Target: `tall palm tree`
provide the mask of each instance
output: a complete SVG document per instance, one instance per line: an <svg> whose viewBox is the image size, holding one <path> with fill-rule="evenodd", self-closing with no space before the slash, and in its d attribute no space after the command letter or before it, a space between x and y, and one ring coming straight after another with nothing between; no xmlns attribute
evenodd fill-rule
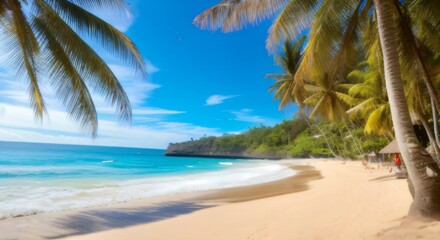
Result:
<svg viewBox="0 0 440 240"><path fill-rule="evenodd" d="M409 175L414 187L414 200L409 211L414 215L430 216L440 218L440 171L439 167L418 141L414 132L408 109L408 105L405 97L399 62L398 51L396 47L397 40L396 35L397 29L393 17L396 13L396 6L394 2L390 0L374 0L378 22L378 28L384 61L385 76L387 89L395 133L398 144L408 170Z"/></svg>
<svg viewBox="0 0 440 240"><path fill-rule="evenodd" d="M217 5L205 11L195 19L195 24L203 28L217 29L221 26L224 31L236 30L242 28L244 24L265 19L278 12L278 14L271 28L268 40L268 47L272 47L284 39L295 39L305 29L309 28L309 40L305 49L303 60L295 77L306 78L310 75L322 74L333 68L329 80L337 79L332 76L342 76L350 70L355 63L352 58L359 35L359 30L367 17L371 17L371 10L374 5L377 20L379 36L383 57L386 86L396 138L414 188L414 200L410 210L410 215L421 215L431 217L440 218L440 169L434 160L419 143L414 132L405 96L398 51L399 41L395 38L399 28L395 16L399 16L398 10L402 7L414 12L425 10L430 13L423 24L425 31L432 31L439 28L440 16L434 0L419 1L411 0L402 1L394 0L261 0L223 0ZM431 47L436 53L440 50L434 42L439 38L434 38L429 41ZM337 67L329 68L330 64ZM436 36L436 32L429 35ZM339 61L330 61L335 58Z"/></svg>
<svg viewBox="0 0 440 240"><path fill-rule="evenodd" d="M366 61L360 63L359 68L349 74L348 78L353 78L352 82L358 82L349 89L349 94L362 100L358 104L347 112L353 117L360 117L365 119L365 125L364 129L367 134L374 133L387 136L394 138L392 132L392 124L390 108L386 91L383 70L383 62L377 29L377 22L374 18L368 21L363 30L363 43L366 54ZM432 72L432 66L436 63L429 63L422 59L419 61L415 61L420 55L422 49L416 49L410 44L406 43L402 43L401 49L405 49L410 53L400 54L401 62L405 64L404 71L405 81L409 108L414 123L422 123L428 135L432 148L435 159L440 166L440 160L439 156L440 150L434 133L428 121L432 113L435 127L436 108L429 109L429 106L435 106L435 101L432 101L434 94L426 94L428 86L427 81L426 74L436 76ZM412 33L408 34L405 26L404 25L399 33L403 39L407 34L410 38L414 38ZM431 56L431 53L423 51L423 56ZM418 66L418 62L423 65ZM429 77L428 82L432 82Z"/></svg>
<svg viewBox="0 0 440 240"><path fill-rule="evenodd" d="M135 69L144 78L147 70L144 61L134 43L124 34L108 23L86 10L104 8L113 10L117 13L126 13L130 9L124 0L109 0L105 1L93 0L88 1L82 0L5 0L0 2L0 27L2 31L3 42L2 46L8 57L8 65L18 70L18 76L28 79L30 101L36 117L42 119L46 111L46 106L41 89L47 78L55 94L66 107L69 115L75 120L80 121L82 129L91 133L92 137L96 137L98 126L97 113L89 89L91 88L104 96L114 106L121 120L130 122L132 114L129 100L119 81L107 64L89 44L82 37L94 40L106 49Z"/></svg>

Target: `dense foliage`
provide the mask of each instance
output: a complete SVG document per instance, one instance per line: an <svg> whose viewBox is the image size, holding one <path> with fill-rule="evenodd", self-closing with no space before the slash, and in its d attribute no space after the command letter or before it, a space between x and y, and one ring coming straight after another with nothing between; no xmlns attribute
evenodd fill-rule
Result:
<svg viewBox="0 0 440 240"><path fill-rule="evenodd" d="M359 123L363 125L365 133L375 133L390 138L395 138L408 171L410 182L409 187L414 199L409 212L411 216L422 216L440 220L440 136L438 116L440 112L439 84L440 48L440 10L437 0L304 0L265 0L261 1L245 0L224 0L206 10L195 19L195 23L202 28L216 29L221 27L223 31L239 30L249 23L255 23L270 17L275 16L267 42L270 49L282 42L296 40L303 33L307 33L307 43L301 51L302 39L291 48L289 43L285 44L284 53L277 62L284 69L284 74L270 77L277 81L272 88L282 108L290 103L297 103L301 112L306 113L311 120L324 119L332 122L332 128L342 124L348 129ZM418 140L413 127L420 123L428 135L431 149L429 153ZM357 149L362 149L349 129L349 135ZM329 139L323 134L327 144L331 145ZM336 150L329 148L334 155Z"/></svg>
<svg viewBox="0 0 440 240"><path fill-rule="evenodd" d="M227 153L264 153L279 157L308 157L312 156L333 157L333 153L338 156L349 158L359 158L372 151L378 151L388 143L388 139L374 135L365 135L362 129L350 130L342 124L333 124L323 121L310 125L302 118L296 118L292 120L285 121L272 127L262 126L258 127L254 127L243 133L236 135L224 135L220 137L206 137L196 141L193 143L204 147L206 152Z"/></svg>

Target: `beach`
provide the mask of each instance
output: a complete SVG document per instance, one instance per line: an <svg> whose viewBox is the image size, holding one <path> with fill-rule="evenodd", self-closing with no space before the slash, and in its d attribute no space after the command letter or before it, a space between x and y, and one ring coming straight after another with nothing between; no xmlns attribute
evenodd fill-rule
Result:
<svg viewBox="0 0 440 240"><path fill-rule="evenodd" d="M226 204L193 212L161 221L125 228L112 230L94 234L70 238L79 240L94 239L413 239L417 238L428 239L435 239L440 229L440 224L419 222L409 224L405 223L406 215L411 199L405 179L396 179L393 173L389 173L389 168L378 168L375 164L368 170L359 162L327 161L310 162L310 165L319 170L323 178L308 182L309 190L243 202ZM417 226L408 228L408 225Z"/></svg>
<svg viewBox="0 0 440 240"><path fill-rule="evenodd" d="M46 214L0 221L0 227L7 230L2 233L2 239L20 239L60 238L85 240L90 239L247 239L397 239L413 239L417 238L428 239L436 239L440 230L440 224L436 222L424 222L408 220L406 216L411 200L405 179L397 179L393 172L389 172L390 168L374 164L367 168L359 161L324 160L311 160L294 167L299 171L297 175L277 181L249 186L176 195L124 203L105 207Z"/></svg>

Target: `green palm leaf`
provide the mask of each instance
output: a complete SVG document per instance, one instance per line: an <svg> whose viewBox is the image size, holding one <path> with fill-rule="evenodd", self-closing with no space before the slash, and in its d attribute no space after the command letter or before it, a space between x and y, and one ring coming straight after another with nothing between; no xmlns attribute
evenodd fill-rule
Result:
<svg viewBox="0 0 440 240"><path fill-rule="evenodd" d="M24 13L23 13L21 4L18 0L9 2L12 13L12 17L11 21L10 30L16 38L17 44L21 49L21 56L22 62L18 65L19 73L26 73L30 81L29 88L30 98L36 118L42 118L46 110L44 100L39 86L38 69L36 61L37 54L39 53L39 45L30 25Z"/></svg>
<svg viewBox="0 0 440 240"><path fill-rule="evenodd" d="M42 119L46 111L46 106L41 89L46 83L50 84L55 95L66 107L68 115L75 120L79 121L83 130L90 133L94 139L97 135L98 125L97 113L89 90L89 87L106 98L116 109L121 121L131 121L132 112L129 100L118 79L105 62L81 37L85 36L96 41L108 51L113 53L130 66L142 77L146 77L146 67L143 59L134 43L124 34L106 22L87 11L89 10L105 8L120 14L129 14L129 8L125 0L8 0L0 3L0 27L4 33L2 47L5 51L8 66L18 70L17 76L25 78L29 81L29 94L31 104L37 118Z"/></svg>
<svg viewBox="0 0 440 240"><path fill-rule="evenodd" d="M81 125L86 132L91 132L93 138L97 137L98 122L97 113L92 98L84 81L60 44L49 30L44 22L37 18L35 22L36 29L40 34L44 48L47 52L44 56L45 61L47 61L49 67L48 72L52 76L51 83L55 90L56 95L62 100L68 111L69 115L73 117L76 120L81 122Z"/></svg>
<svg viewBox="0 0 440 240"><path fill-rule="evenodd" d="M308 0L304 1L300 0L290 0L287 4L279 14L273 23L269 30L269 36L267 40L267 49L273 49L278 43L292 39L296 39L302 32L309 27L315 13L318 5L320 1L316 0ZM292 21L292 19L296 19L296 21Z"/></svg>
<svg viewBox="0 0 440 240"><path fill-rule="evenodd" d="M52 8L71 26L86 34L93 39L98 40L102 46L116 54L123 60L127 62L140 73L143 74L146 72L144 60L143 59L134 43L124 34L111 25L99 18L80 7L66 0L50 0L49 3Z"/></svg>
<svg viewBox="0 0 440 240"><path fill-rule="evenodd" d="M129 100L120 83L117 78L108 66L93 49L72 30L56 13L53 9L42 0L35 0L38 11L40 13L39 17L43 23L47 25L47 29L55 38L69 56L72 62L78 70L82 78L99 93L105 97L111 104L116 106L116 110L121 118L122 121L130 121L132 114ZM75 42L71 40L75 38Z"/></svg>

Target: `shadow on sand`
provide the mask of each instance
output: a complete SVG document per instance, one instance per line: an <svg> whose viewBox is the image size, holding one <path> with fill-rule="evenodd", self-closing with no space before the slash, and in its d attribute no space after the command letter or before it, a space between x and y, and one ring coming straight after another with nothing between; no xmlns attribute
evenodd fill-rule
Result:
<svg viewBox="0 0 440 240"><path fill-rule="evenodd" d="M54 239L77 235L85 234L107 230L115 228L122 228L147 223L153 222L189 213L205 208L212 207L207 205L203 205L193 202L166 202L155 205L146 207L107 209L99 209L83 211L54 220L52 224L57 229L64 229L63 233L56 234L52 233L47 234L44 238L49 239Z"/></svg>

